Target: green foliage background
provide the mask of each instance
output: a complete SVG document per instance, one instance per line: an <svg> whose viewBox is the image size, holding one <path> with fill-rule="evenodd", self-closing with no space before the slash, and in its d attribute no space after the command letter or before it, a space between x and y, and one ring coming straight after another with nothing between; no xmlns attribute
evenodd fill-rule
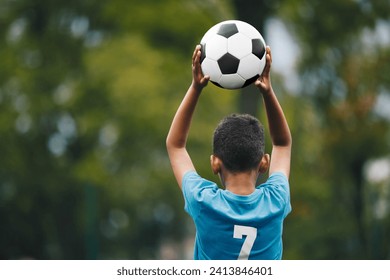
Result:
<svg viewBox="0 0 390 280"><path fill-rule="evenodd" d="M266 1L114 0L110 1L90 0L77 1L69 0L0 0L0 259L132 259L191 258L194 227L183 209L184 203L173 177L165 150L165 137L176 109L191 81L191 56L194 47L209 27L222 20L239 18L260 26L267 42L266 26L272 18L282 21L299 45L298 68L300 86L297 93L285 88L284 77L273 71L273 83L290 124L294 141L291 181L293 211L285 221L284 242L286 259L390 259L390 179L386 172L386 161L389 167L390 117L382 107L390 106L390 71L389 67L390 45L390 7L387 1L305 1ZM250 111L243 101L247 96L238 91L224 91L210 84L203 94L196 112L189 141L189 149L199 173L216 181L209 169L212 130L222 117L235 111ZM265 123L265 117L259 100L257 116ZM372 178L367 170L373 170L377 177Z"/></svg>

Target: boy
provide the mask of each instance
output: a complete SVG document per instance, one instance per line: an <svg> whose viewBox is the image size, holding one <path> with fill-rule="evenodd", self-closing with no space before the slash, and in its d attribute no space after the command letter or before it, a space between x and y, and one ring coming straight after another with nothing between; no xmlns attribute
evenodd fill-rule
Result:
<svg viewBox="0 0 390 280"><path fill-rule="evenodd" d="M262 94L266 110L273 147L271 156L264 153L264 135L263 128L256 118L248 115L231 115L222 120L214 132L213 145L213 154L210 159L213 173L218 174L224 189L220 189L216 184L199 176L186 149L186 143L193 114L200 94L209 81L209 77L202 74L200 63L201 47L196 45L192 59L192 82L172 122L166 141L167 149L174 175L183 193L185 201L185 209L194 221L196 228L194 259L282 259L282 242L283 220L291 210L288 177L289 179L292 138L282 109L271 86L270 73L272 59L270 47L266 47L266 65L262 74L254 84ZM256 187L256 181L259 175L269 170L269 179L263 184Z"/></svg>

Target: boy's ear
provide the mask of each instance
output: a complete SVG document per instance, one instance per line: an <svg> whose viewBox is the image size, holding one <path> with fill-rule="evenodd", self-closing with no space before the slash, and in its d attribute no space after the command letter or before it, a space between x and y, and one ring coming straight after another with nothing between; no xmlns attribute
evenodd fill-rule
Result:
<svg viewBox="0 0 390 280"><path fill-rule="evenodd" d="M269 168L270 160L270 155L268 154L264 154L259 164L259 168L258 169L259 173L262 173L260 174L267 172L268 168Z"/></svg>
<svg viewBox="0 0 390 280"><path fill-rule="evenodd" d="M213 155L210 156L210 161L212 172L215 174L219 174L221 171L222 161L217 156Z"/></svg>

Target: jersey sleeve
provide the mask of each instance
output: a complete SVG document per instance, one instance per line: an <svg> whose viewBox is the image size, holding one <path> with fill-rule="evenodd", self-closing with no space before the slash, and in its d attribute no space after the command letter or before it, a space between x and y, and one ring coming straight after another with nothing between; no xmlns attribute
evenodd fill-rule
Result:
<svg viewBox="0 0 390 280"><path fill-rule="evenodd" d="M182 190L184 198L185 204L184 209L193 219L197 219L202 209L202 204L207 201L211 199L213 195L215 195L219 188L215 183L207 180L198 175L195 171L189 171L184 175L182 183Z"/></svg>
<svg viewBox="0 0 390 280"><path fill-rule="evenodd" d="M278 204L284 207L284 217L285 217L290 213L292 209L290 201L290 187L289 182L287 178L283 173L279 172L274 172L268 179L265 184L264 184L260 186L264 186L272 197L274 204Z"/></svg>

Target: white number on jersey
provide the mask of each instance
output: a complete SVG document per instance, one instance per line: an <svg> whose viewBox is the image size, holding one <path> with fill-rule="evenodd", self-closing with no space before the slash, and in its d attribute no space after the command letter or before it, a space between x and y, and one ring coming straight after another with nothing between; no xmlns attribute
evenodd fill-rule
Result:
<svg viewBox="0 0 390 280"><path fill-rule="evenodd" d="M234 229L233 237L239 239L243 239L244 234L246 237L243 244L239 255L238 260L247 260L249 257L252 248L254 244L255 240L257 236L257 229L253 227L252 227L236 225L235 224Z"/></svg>

